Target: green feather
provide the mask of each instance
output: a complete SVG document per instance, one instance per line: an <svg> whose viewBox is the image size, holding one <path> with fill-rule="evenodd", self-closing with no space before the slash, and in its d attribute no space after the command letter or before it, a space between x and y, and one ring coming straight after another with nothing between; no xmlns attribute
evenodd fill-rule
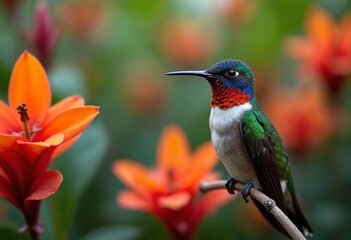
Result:
<svg viewBox="0 0 351 240"><path fill-rule="evenodd" d="M242 120L245 124L245 128L244 130L245 134L245 138L251 142L247 145L252 153L255 153L256 144L258 140L262 140L266 135L270 141L273 145L273 149L276 162L276 164L280 179L284 179L287 180L287 186L289 191L294 191L293 181L292 179L290 167L288 160L288 156L286 150L282 141L277 131L265 115L259 106L256 100L253 100L249 103L254 107L244 115Z"/></svg>

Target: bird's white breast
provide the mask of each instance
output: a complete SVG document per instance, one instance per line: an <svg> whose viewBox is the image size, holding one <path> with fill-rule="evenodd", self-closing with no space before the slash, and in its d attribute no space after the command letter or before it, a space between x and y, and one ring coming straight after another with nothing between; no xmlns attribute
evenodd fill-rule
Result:
<svg viewBox="0 0 351 240"><path fill-rule="evenodd" d="M222 131L227 129L231 123L236 122L240 122L241 119L244 113L252 109L252 105L250 103L246 103L238 106L235 106L226 110L223 110L217 107L212 108L211 110L210 121L210 125L212 131L212 127L214 127L216 131Z"/></svg>
<svg viewBox="0 0 351 240"><path fill-rule="evenodd" d="M240 123L244 113L252 109L252 105L249 102L241 105L233 107L227 110L223 110L217 107L211 109L210 121L211 139L218 156L231 176L237 180L245 183L251 180L256 180L257 178L252 162L248 157L244 149L240 128Z"/></svg>

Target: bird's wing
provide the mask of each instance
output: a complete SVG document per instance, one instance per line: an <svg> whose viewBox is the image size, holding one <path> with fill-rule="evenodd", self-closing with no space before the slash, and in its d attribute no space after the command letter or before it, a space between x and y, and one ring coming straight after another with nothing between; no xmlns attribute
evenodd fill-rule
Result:
<svg viewBox="0 0 351 240"><path fill-rule="evenodd" d="M303 214L297 201L294 191L293 183L291 177L290 168L288 162L288 157L282 142L276 130L266 117L261 111L248 111L243 117L240 126L245 150L247 154L252 161L259 182L263 193L274 200L279 208L287 215L305 236L311 236L313 231ZM267 212L264 206L254 200L256 205L269 222L280 231L288 237L289 237L287 233L271 214ZM281 180L287 181L287 189L283 196ZM284 200L285 195L289 200L286 204Z"/></svg>
<svg viewBox="0 0 351 240"><path fill-rule="evenodd" d="M269 197L275 200L279 208L286 213L286 212L279 174L277 167L276 157L274 151L274 144L270 136L269 130L265 125L264 121L253 111L248 111L243 117L241 124L241 131L245 150L252 162L257 176L263 192Z"/></svg>
<svg viewBox="0 0 351 240"><path fill-rule="evenodd" d="M284 199L280 179L280 175L277 166L277 162L275 150L274 135L272 139L272 134L277 134L275 130L263 114L255 113L253 110L245 113L242 119L240 127L244 144L244 148L247 154L252 161L262 192L270 198L274 200L279 208L287 215L287 210L284 203ZM266 210L263 206L255 201L256 205L264 216L280 231L286 235L287 234L280 224Z"/></svg>

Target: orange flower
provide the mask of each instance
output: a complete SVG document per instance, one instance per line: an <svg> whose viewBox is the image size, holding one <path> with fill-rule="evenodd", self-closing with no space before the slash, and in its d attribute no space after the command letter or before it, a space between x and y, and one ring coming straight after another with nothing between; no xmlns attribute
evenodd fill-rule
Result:
<svg viewBox="0 0 351 240"><path fill-rule="evenodd" d="M351 72L351 13L346 14L342 19L339 26L328 12L318 7L314 7L307 14L305 22L305 27L306 37L296 37L289 39L287 46L287 52L291 57L300 61L301 65L300 67L302 71L322 77L326 82L329 88L334 92L338 92L342 86L346 77L350 76Z"/></svg>
<svg viewBox="0 0 351 240"><path fill-rule="evenodd" d="M140 164L129 160L119 160L114 163L113 168L114 174L131 190L122 190L117 196L117 201L119 205L125 208L143 211L156 215L165 223L174 239L191 239L197 227L202 219L208 214L229 201L232 197L224 191L213 192L203 195L198 192L198 186L200 181L214 179L219 175L211 171L218 161L216 154L211 143L207 142L203 144L192 153L191 152L187 138L179 127L174 125L169 125L163 132L158 145L157 154L157 165L156 169L147 169Z"/></svg>
<svg viewBox="0 0 351 240"><path fill-rule="evenodd" d="M284 143L289 150L300 152L305 152L320 147L331 135L335 129L335 121L333 113L329 107L326 98L321 88L316 85L302 88L290 92L282 90L276 95L271 97L265 106L265 111L280 134Z"/></svg>
<svg viewBox="0 0 351 240"><path fill-rule="evenodd" d="M19 57L14 67L11 78L9 88L9 107L0 99L0 149L4 150L18 148L23 145L28 157L34 154L34 158L39 154L39 150L45 149L40 147L57 146L53 158L65 151L77 140L82 132L96 116L99 112L99 108L94 106L84 106L84 100L79 96L72 96L64 99L51 107L51 91L48 79L43 68L37 59L26 51Z"/></svg>
<svg viewBox="0 0 351 240"><path fill-rule="evenodd" d="M81 41L84 40L95 40L93 41L101 40L101 38L105 37L105 26L107 22L108 18L108 9L105 3L101 1L77 0L79 1L69 1L61 2L58 9L58 17L60 20L62 25L76 38Z"/></svg>
<svg viewBox="0 0 351 240"><path fill-rule="evenodd" d="M98 113L98 107L92 106L85 106L82 98L78 96L68 97L50 108L51 102L51 92L49 83L44 70L36 58L25 51L19 58L14 67L9 87L9 106L0 100L0 196L4 197L22 212L27 223L20 231L29 233L32 239L36 239L43 231L38 220L41 201L55 193L62 181L62 174L55 170L47 171L49 165L53 158L69 148L79 137L82 132L95 117Z"/></svg>
<svg viewBox="0 0 351 240"><path fill-rule="evenodd" d="M219 19L221 19L228 23L233 23L242 22L249 19L254 14L258 4L256 0L223 0L219 3L218 2L214 2L213 7Z"/></svg>
<svg viewBox="0 0 351 240"><path fill-rule="evenodd" d="M208 26L192 20L186 19L171 19L166 22L162 28L160 34L160 43L161 49L165 54L168 58L176 62L186 65L193 65L199 62L207 59L212 56L215 51L218 42L215 34L212 29Z"/></svg>

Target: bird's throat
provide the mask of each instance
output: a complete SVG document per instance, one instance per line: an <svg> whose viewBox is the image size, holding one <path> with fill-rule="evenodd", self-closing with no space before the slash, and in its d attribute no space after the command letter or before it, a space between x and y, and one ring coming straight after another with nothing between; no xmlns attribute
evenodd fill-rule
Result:
<svg viewBox="0 0 351 240"><path fill-rule="evenodd" d="M210 83L212 90L212 96L211 107L218 107L223 110L224 110L247 103L250 99L250 97L247 93L243 93L239 88L231 87L229 88L218 82L210 82Z"/></svg>

